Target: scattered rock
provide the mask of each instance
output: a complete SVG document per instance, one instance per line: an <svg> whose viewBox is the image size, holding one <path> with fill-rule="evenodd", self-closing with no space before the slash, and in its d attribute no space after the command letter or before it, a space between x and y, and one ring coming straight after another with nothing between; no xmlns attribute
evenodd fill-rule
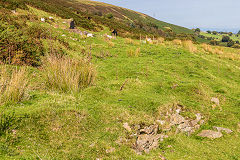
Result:
<svg viewBox="0 0 240 160"><path fill-rule="evenodd" d="M149 153L150 150L155 149L159 146L159 140L162 140L168 136L164 135L159 134L155 135L141 134L143 135L139 135L137 139L135 148L138 154L139 152L144 152Z"/></svg>
<svg viewBox="0 0 240 160"><path fill-rule="evenodd" d="M163 156L161 155L159 156L160 160L168 160Z"/></svg>
<svg viewBox="0 0 240 160"><path fill-rule="evenodd" d="M111 153L115 152L115 148L110 148L106 150L106 153Z"/></svg>
<svg viewBox="0 0 240 160"><path fill-rule="evenodd" d="M210 130L204 130L197 135L197 136L204 137L208 138L213 139L219 138L223 136L221 132L218 132Z"/></svg>
<svg viewBox="0 0 240 160"><path fill-rule="evenodd" d="M164 120L157 120L156 122L160 124L161 125L163 125L167 122Z"/></svg>
<svg viewBox="0 0 240 160"><path fill-rule="evenodd" d="M50 16L49 19L52 20L53 20L53 17Z"/></svg>
<svg viewBox="0 0 240 160"><path fill-rule="evenodd" d="M87 37L93 37L95 36L91 33L89 33L88 32Z"/></svg>
<svg viewBox="0 0 240 160"><path fill-rule="evenodd" d="M211 102L213 102L218 106L220 106L220 102L218 98L214 97L212 99L211 97Z"/></svg>
<svg viewBox="0 0 240 160"><path fill-rule="evenodd" d="M228 134L232 133L233 131L227 128L219 127L214 126L213 128L217 130L218 132L222 132L223 131L227 133Z"/></svg>
<svg viewBox="0 0 240 160"><path fill-rule="evenodd" d="M185 121L184 117L183 117L177 113L172 115L171 114L170 121L171 125L174 126L172 125L177 125L183 123Z"/></svg>
<svg viewBox="0 0 240 160"><path fill-rule="evenodd" d="M131 132L131 128L128 124L127 122L123 124L123 127L129 132Z"/></svg>
<svg viewBox="0 0 240 160"><path fill-rule="evenodd" d="M140 129L140 134L157 134L158 129L158 125L152 125L144 127L144 129Z"/></svg>

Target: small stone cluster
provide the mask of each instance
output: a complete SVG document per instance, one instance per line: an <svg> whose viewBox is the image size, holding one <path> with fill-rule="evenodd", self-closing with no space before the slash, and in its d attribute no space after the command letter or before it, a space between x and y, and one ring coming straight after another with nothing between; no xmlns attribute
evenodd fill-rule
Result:
<svg viewBox="0 0 240 160"><path fill-rule="evenodd" d="M205 124L204 123L203 116L199 113L195 114L195 119L186 118L179 114L184 111L183 110L183 106L176 104L178 105L175 105L165 113L161 114L161 118L157 119L155 124L149 125L150 126L142 125L133 125L130 127L128 123L124 123L123 126L129 133L133 133L134 132L135 133L129 136L132 138L137 138L133 147L137 154L141 154L142 152L149 153L150 150L158 148L159 144L159 141L162 141L169 136L166 134L171 131L175 131L176 130L175 134L181 133L185 133L189 136L195 132L200 129L201 125ZM228 134L232 133L233 131L227 128L219 127L214 126L216 127L213 127L214 130L204 130L200 132L197 136L204 137L212 139L219 138L223 136L222 132L224 132Z"/></svg>

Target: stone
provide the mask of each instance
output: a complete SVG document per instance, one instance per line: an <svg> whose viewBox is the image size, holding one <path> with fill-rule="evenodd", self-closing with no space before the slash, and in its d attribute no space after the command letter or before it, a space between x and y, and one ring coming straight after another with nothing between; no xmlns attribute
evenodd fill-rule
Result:
<svg viewBox="0 0 240 160"><path fill-rule="evenodd" d="M197 114L196 115L196 119L191 121L192 122L190 122L192 127L193 127L198 124L198 123L201 119L202 117L200 113L199 113Z"/></svg>
<svg viewBox="0 0 240 160"><path fill-rule="evenodd" d="M218 132L210 130L204 130L197 135L197 136L204 137L212 139L214 139L222 137L224 135L220 132Z"/></svg>
<svg viewBox="0 0 240 160"><path fill-rule="evenodd" d="M232 133L233 131L227 128L219 127L214 126L213 128L217 130L218 132L222 132L223 131L227 133L228 134Z"/></svg>
<svg viewBox="0 0 240 160"><path fill-rule="evenodd" d="M123 127L129 132L131 132L131 128L128 124L127 122L125 123L123 123Z"/></svg>
<svg viewBox="0 0 240 160"><path fill-rule="evenodd" d="M170 120L170 124L173 125L177 125L183 123L185 120L186 119L177 113L172 115L171 114Z"/></svg>
<svg viewBox="0 0 240 160"><path fill-rule="evenodd" d="M52 20L53 20L53 17L50 16L49 19Z"/></svg>
<svg viewBox="0 0 240 160"><path fill-rule="evenodd" d="M95 36L91 33L89 33L88 32L87 37L93 37Z"/></svg>
<svg viewBox="0 0 240 160"><path fill-rule="evenodd" d="M142 133L149 134L157 134L158 129L158 125L157 124L153 125L152 125L144 127L145 128L140 130L140 134L144 134Z"/></svg>
<svg viewBox="0 0 240 160"><path fill-rule="evenodd" d="M115 152L115 148L110 148L106 150L106 153L111 153Z"/></svg>
<svg viewBox="0 0 240 160"><path fill-rule="evenodd" d="M220 102L218 98L214 97L212 99L211 97L211 102L214 102L218 107L220 104Z"/></svg>
<svg viewBox="0 0 240 160"><path fill-rule="evenodd" d="M142 152L149 153L150 150L155 149L159 146L159 139L162 139L167 136L163 135L159 134L155 135L141 134L143 135L139 135L136 142L136 146L135 147L137 152Z"/></svg>
<svg viewBox="0 0 240 160"><path fill-rule="evenodd" d="M156 122L162 125L164 125L166 122L167 121L161 120L157 120Z"/></svg>

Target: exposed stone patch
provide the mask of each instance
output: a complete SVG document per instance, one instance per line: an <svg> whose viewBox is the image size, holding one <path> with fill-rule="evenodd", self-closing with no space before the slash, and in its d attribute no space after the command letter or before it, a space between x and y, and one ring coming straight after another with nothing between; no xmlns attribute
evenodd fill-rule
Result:
<svg viewBox="0 0 240 160"><path fill-rule="evenodd" d="M212 97L211 100L211 102L213 102L218 106L220 106L220 102L218 98L214 97Z"/></svg>
<svg viewBox="0 0 240 160"><path fill-rule="evenodd" d="M217 130L219 132L224 132L228 134L232 133L233 131L227 128L219 127L214 126L213 128Z"/></svg>
<svg viewBox="0 0 240 160"><path fill-rule="evenodd" d="M131 127L127 124L129 123L124 123L123 126L128 132L131 132Z"/></svg>
<svg viewBox="0 0 240 160"><path fill-rule="evenodd" d="M149 153L150 150L158 148L159 144L159 141L163 141L165 139L163 138L168 138L168 136L163 134L158 134L159 128L160 127L156 124L153 125L147 126L146 126L141 129L138 130L136 134L137 135L137 139L134 147L135 151L139 154L143 153L141 152Z"/></svg>
<svg viewBox="0 0 240 160"><path fill-rule="evenodd" d="M208 138L213 139L219 138L223 136L224 135L220 132L209 130L204 130L200 132L197 136L204 137Z"/></svg>

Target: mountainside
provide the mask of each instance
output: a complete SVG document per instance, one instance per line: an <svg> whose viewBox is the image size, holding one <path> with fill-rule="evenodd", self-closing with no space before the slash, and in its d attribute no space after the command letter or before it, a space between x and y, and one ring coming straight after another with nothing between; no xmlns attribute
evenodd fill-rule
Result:
<svg viewBox="0 0 240 160"><path fill-rule="evenodd" d="M127 24L136 16L140 19L145 19L142 14L112 6L108 8L106 4L98 5L88 10L101 13L86 13L85 9L97 3L87 1L39 0L1 0L0 5L0 160L14 159L19 160L31 159L46 160L103 160L122 159L145 160L160 159L177 160L181 159L188 160L240 160L240 49L196 43L188 39L188 35L161 31L155 27L132 27ZM69 29L70 18L74 18L78 26L74 29ZM112 29L117 26L121 36L111 36ZM123 12L130 20L124 20ZM133 38L138 38L139 34L143 35L141 40ZM156 21L159 25L166 26L162 22ZM74 6L83 8L73 10ZM183 30L177 26L175 30ZM114 12L112 16L106 13Z"/></svg>
<svg viewBox="0 0 240 160"><path fill-rule="evenodd" d="M111 29L117 29L120 36L127 37L139 38L140 34L144 35L167 36L173 37L177 34L193 34L193 31L186 28L162 22L146 15L133 11L119 7L98 2L93 1L89 1L81 0L83 1L68 0L70 1L64 0L17 0L20 2L31 5L48 12L56 14L64 18L74 18L78 26L79 26L96 31L98 31L102 29L101 25L107 26ZM185 35L178 35L181 37L188 37Z"/></svg>

